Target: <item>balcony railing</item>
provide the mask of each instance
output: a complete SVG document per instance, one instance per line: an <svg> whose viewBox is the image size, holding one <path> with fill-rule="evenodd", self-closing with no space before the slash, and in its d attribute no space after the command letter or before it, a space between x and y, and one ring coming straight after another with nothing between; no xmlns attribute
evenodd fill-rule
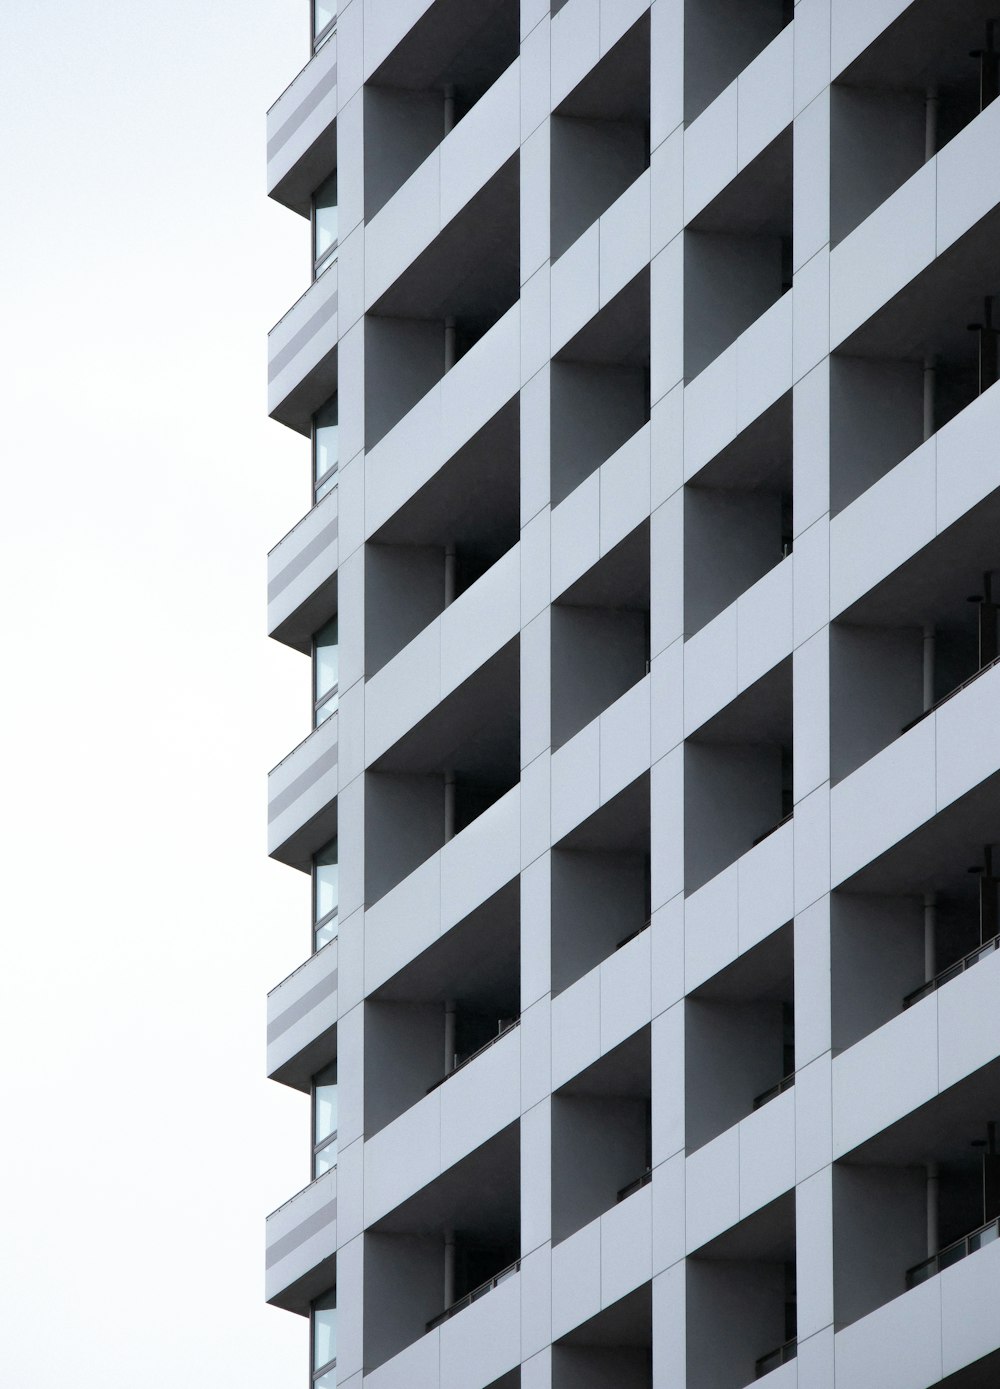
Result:
<svg viewBox="0 0 1000 1389"><path fill-rule="evenodd" d="M793 1338L760 1358L755 1362L756 1375L758 1379L796 1358L797 1354L797 1340Z"/></svg>
<svg viewBox="0 0 1000 1389"><path fill-rule="evenodd" d="M651 924L651 918L647 918L643 924L618 941L615 947L616 951L621 949L642 934Z"/></svg>
<svg viewBox="0 0 1000 1389"><path fill-rule="evenodd" d="M947 1246L936 1254L909 1269L906 1275L906 1289L911 1289L975 1252L1000 1238L1000 1220L995 1219Z"/></svg>
<svg viewBox="0 0 1000 1389"><path fill-rule="evenodd" d="M906 733L976 681L984 674L1000 664L1000 656L985 664L976 672L916 717L903 726L900 733Z"/></svg>
<svg viewBox="0 0 1000 1389"><path fill-rule="evenodd" d="M510 1265L478 1287L458 1300L427 1323L425 1328L429 1331L442 1324L462 1310L484 1296L519 1271L521 1259L517 1259Z"/></svg>
<svg viewBox="0 0 1000 1389"><path fill-rule="evenodd" d="M978 947L907 995L902 1002L905 1010L923 998L931 994L948 982L957 977L982 959L1000 949L1000 934Z"/></svg>
<svg viewBox="0 0 1000 1389"><path fill-rule="evenodd" d="M429 1086L426 1093L430 1094L454 1074L470 1064L476 1059L490 1049L519 1025L521 1018L517 1017L501 1023L498 1033L475 1051L461 1058L447 1074Z"/></svg>
<svg viewBox="0 0 1000 1389"><path fill-rule="evenodd" d="M794 816L794 810L789 812L779 820L779 821L753 840L751 847L755 847L761 843L791 821Z"/></svg>
<svg viewBox="0 0 1000 1389"><path fill-rule="evenodd" d="M776 1084L755 1097L753 1104L753 1111L760 1109L770 1101L794 1086L795 1082L795 1074L791 1073Z"/></svg>
<svg viewBox="0 0 1000 1389"><path fill-rule="evenodd" d="M620 1203L639 1190L651 1182L652 1176L652 1167L647 1167L641 1175L618 1191L616 1201Z"/></svg>

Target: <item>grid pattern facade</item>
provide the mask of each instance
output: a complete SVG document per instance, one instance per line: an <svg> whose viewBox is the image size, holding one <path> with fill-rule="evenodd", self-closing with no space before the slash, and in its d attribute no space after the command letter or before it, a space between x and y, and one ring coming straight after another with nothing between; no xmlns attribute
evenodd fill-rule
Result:
<svg viewBox="0 0 1000 1389"><path fill-rule="evenodd" d="M314 505L268 557L269 632L312 659L315 729L269 776L269 852L314 878L313 953L268 998L268 1072L313 1097L312 1181L267 1220L267 1299L311 1320L312 1382L322 1389L736 1389L762 1378L774 1389L982 1389L1000 1384L1000 859L1000 642L1000 396L993 298L1000 288L1000 22L978 0L344 0L314 7L314 56L268 114L268 191L312 224L314 280L269 336L269 412L313 441Z"/></svg>

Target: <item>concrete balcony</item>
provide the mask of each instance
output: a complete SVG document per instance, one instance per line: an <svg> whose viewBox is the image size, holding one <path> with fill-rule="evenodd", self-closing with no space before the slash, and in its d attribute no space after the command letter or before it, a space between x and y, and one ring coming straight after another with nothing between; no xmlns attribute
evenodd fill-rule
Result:
<svg viewBox="0 0 1000 1389"><path fill-rule="evenodd" d="M311 1301L332 1283L335 1271L337 1240L337 1170L334 1166L270 1215L266 1223L266 1251L265 1296L268 1303L308 1317Z"/></svg>
<svg viewBox="0 0 1000 1389"><path fill-rule="evenodd" d="M410 268L464 206L490 181L517 151L520 137L519 62L513 63L365 227L365 308L370 308Z"/></svg>
<svg viewBox="0 0 1000 1389"><path fill-rule="evenodd" d="M338 750L338 715L334 713L268 774L268 853L280 861L308 872L312 855L331 837L336 827L336 810Z"/></svg>
<svg viewBox="0 0 1000 1389"><path fill-rule="evenodd" d="M309 654L312 634L328 619L335 605L339 544L339 489L335 486L317 505L313 507L268 554L268 634L305 654Z"/></svg>
<svg viewBox="0 0 1000 1389"><path fill-rule="evenodd" d="M305 435L310 434L312 415L335 391L337 384L338 296L338 268L335 262L308 289L268 334L268 414L279 422Z"/></svg>
<svg viewBox="0 0 1000 1389"><path fill-rule="evenodd" d="M489 1292L365 1376L365 1384L371 1389L436 1389L440 1386L489 1386L519 1364L521 1335L521 1274L514 1272Z"/></svg>
<svg viewBox="0 0 1000 1389"><path fill-rule="evenodd" d="M933 1385L952 1385L952 1376L968 1367L968 1376L956 1377L955 1388L984 1389L996 1382L997 1354L1000 1349L1000 1325L995 1290L1000 1271L1000 1243L995 1242L917 1287L898 1296L835 1334L836 1379L844 1384L877 1384L899 1389L926 1389Z"/></svg>
<svg viewBox="0 0 1000 1389"><path fill-rule="evenodd" d="M995 777L1000 768L1000 740L995 717L996 702L1000 694L1000 669L993 666L836 785L831 792L831 883L835 887L952 805Z"/></svg>
<svg viewBox="0 0 1000 1389"><path fill-rule="evenodd" d="M373 1224L517 1120L520 1112L520 1028L514 1027L365 1143L366 1221ZM405 1164L399 1161L401 1151L411 1155Z"/></svg>
<svg viewBox="0 0 1000 1389"><path fill-rule="evenodd" d="M267 1005L267 1073L269 1077L305 1092L309 1092L312 1075L329 1059L337 1022L338 942L334 939L312 956L269 993Z"/></svg>
<svg viewBox="0 0 1000 1389"><path fill-rule="evenodd" d="M337 83L337 36L333 35L272 105L267 114L267 189L269 196L304 216L308 216L311 193L336 164L335 126L338 100Z"/></svg>

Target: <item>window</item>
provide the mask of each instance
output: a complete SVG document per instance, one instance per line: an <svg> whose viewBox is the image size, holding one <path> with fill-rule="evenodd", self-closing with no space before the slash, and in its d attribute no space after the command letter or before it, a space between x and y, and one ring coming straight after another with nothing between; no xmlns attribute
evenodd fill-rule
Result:
<svg viewBox="0 0 1000 1389"><path fill-rule="evenodd" d="M338 844L335 837L315 855L313 861L314 931L314 950L318 950L337 936L338 928L339 885Z"/></svg>
<svg viewBox="0 0 1000 1389"><path fill-rule="evenodd" d="M337 1164L338 1093L337 1084L337 1064L335 1060L313 1077L312 1095L313 1101L312 1113L313 1127L313 1178L318 1177Z"/></svg>
<svg viewBox="0 0 1000 1389"><path fill-rule="evenodd" d="M338 709L338 619L336 615L313 636L314 696L314 728Z"/></svg>
<svg viewBox="0 0 1000 1389"><path fill-rule="evenodd" d="M318 503L335 485L339 460L338 437L338 398L335 393L315 415L313 421L314 503Z"/></svg>
<svg viewBox="0 0 1000 1389"><path fill-rule="evenodd" d="M323 274L336 259L338 244L338 215L337 172L333 172L316 191L313 197L312 212L314 279Z"/></svg>
<svg viewBox="0 0 1000 1389"><path fill-rule="evenodd" d="M337 0L313 0L312 7L312 46L314 54L318 52L336 31L337 11Z"/></svg>
<svg viewBox="0 0 1000 1389"><path fill-rule="evenodd" d="M312 1305L311 1316L312 1342L311 1346L312 1380L313 1389L335 1389L336 1383L335 1373L337 1336L336 1297L336 1287L319 1297Z"/></svg>

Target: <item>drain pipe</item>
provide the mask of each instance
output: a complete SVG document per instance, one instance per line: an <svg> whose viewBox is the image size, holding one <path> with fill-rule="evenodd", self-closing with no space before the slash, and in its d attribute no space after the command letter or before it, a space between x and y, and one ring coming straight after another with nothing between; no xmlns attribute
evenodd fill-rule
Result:
<svg viewBox="0 0 1000 1389"><path fill-rule="evenodd" d="M936 633L933 624L926 624L923 629L922 654L922 694L923 712L928 712L934 707L935 697Z"/></svg>
<svg viewBox="0 0 1000 1389"><path fill-rule="evenodd" d="M924 157L926 162L933 158L937 151L939 108L940 102L937 87L932 87L927 90L925 101L925 146Z"/></svg>
<svg viewBox="0 0 1000 1389"><path fill-rule="evenodd" d="M456 1259L455 1234L453 1228L447 1226L444 1232L444 1306L446 1310L452 1306L456 1300L455 1293L456 1282L455 1277Z"/></svg>
<svg viewBox="0 0 1000 1389"><path fill-rule="evenodd" d="M1000 56L995 45L997 20L993 19L986 22L986 48L970 51L970 57L979 58L980 70L980 109L981 113L1000 93Z"/></svg>
<svg viewBox="0 0 1000 1389"><path fill-rule="evenodd" d="M930 439L935 432L936 372L936 361L931 355L924 358L923 371L923 441Z"/></svg>
<svg viewBox="0 0 1000 1389"><path fill-rule="evenodd" d="M980 875L980 943L984 944L998 935L997 882L993 867L992 845L984 845L984 868Z"/></svg>
<svg viewBox="0 0 1000 1389"><path fill-rule="evenodd" d="M445 548L444 583L444 606L448 607L453 603L457 595L456 591L457 585L457 559L456 548L454 544L448 544Z"/></svg>
<svg viewBox="0 0 1000 1389"><path fill-rule="evenodd" d="M925 982L931 982L935 977L937 972L936 959L936 917L937 898L935 893L929 892L924 895L923 902L924 944L924 964Z"/></svg>
<svg viewBox="0 0 1000 1389"><path fill-rule="evenodd" d="M927 1234L927 1257L934 1257L940 1250L939 1234L939 1164L930 1162L926 1169L926 1212Z"/></svg>
<svg viewBox="0 0 1000 1389"><path fill-rule="evenodd" d="M445 1038L444 1042L445 1058L445 1076L449 1075L455 1068L456 1045L456 1005L454 1000L450 999L445 1002Z"/></svg>
<svg viewBox="0 0 1000 1389"><path fill-rule="evenodd" d="M446 84L444 88L444 135L446 136L453 130L455 123L455 89L454 84Z"/></svg>
<svg viewBox="0 0 1000 1389"><path fill-rule="evenodd" d="M454 771L446 771L444 778L444 843L448 842L454 838L456 821L455 788L455 776Z"/></svg>
<svg viewBox="0 0 1000 1389"><path fill-rule="evenodd" d="M982 322L976 322L968 325L968 330L978 334L979 359L979 395L990 388L998 380L997 342L999 329L993 324L993 296L985 296L984 301L984 316Z"/></svg>
<svg viewBox="0 0 1000 1389"><path fill-rule="evenodd" d="M456 319L452 316L447 316L444 321L444 369L446 373L454 367L457 358L456 345Z"/></svg>

